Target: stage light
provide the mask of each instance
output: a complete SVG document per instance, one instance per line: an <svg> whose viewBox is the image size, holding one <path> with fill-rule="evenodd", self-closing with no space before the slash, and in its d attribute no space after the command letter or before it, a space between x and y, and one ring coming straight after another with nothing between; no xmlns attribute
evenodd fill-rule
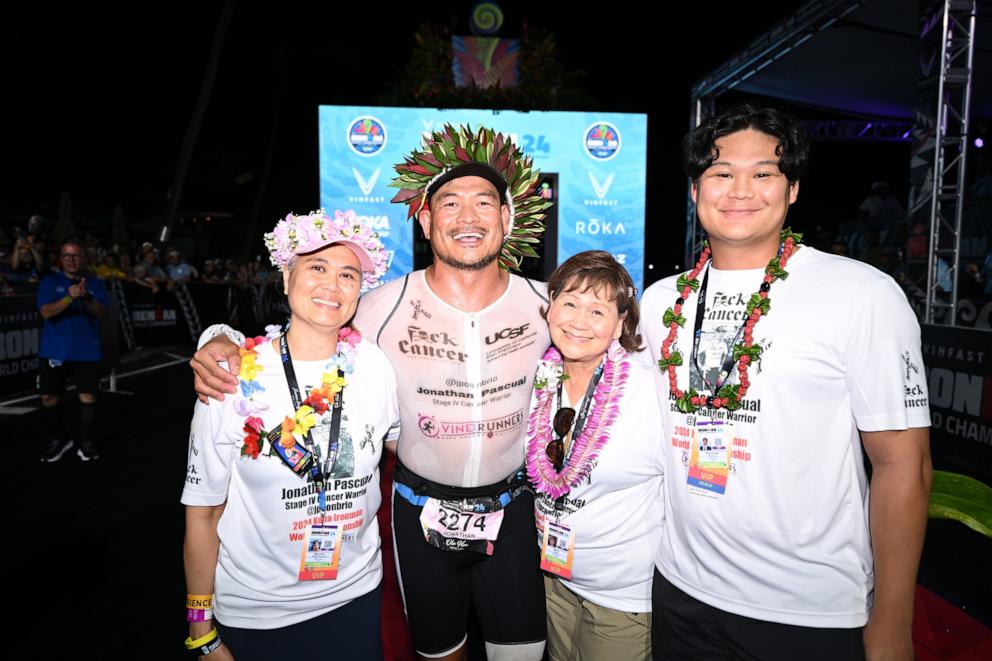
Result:
<svg viewBox="0 0 992 661"><path fill-rule="evenodd" d="M982 138L981 137L974 139L974 143L975 147L980 149L984 146L984 142Z"/></svg>
<svg viewBox="0 0 992 661"><path fill-rule="evenodd" d="M653 264L648 264L647 267L649 270L653 270L654 267Z"/></svg>

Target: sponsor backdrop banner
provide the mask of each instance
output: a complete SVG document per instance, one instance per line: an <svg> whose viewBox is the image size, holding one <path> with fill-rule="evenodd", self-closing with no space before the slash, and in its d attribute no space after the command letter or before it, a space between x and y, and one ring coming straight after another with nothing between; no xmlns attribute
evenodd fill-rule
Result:
<svg viewBox="0 0 992 661"><path fill-rule="evenodd" d="M42 321L36 303L36 295L6 297L0 298L0 396L30 390L34 387L38 366L38 354L40 346Z"/></svg>
<svg viewBox="0 0 992 661"><path fill-rule="evenodd" d="M923 357L926 368L931 412L932 416L931 445L936 467L964 473L992 484L992 334L988 331L929 325L922 325Z"/></svg>
<svg viewBox="0 0 992 661"><path fill-rule="evenodd" d="M421 143L421 134L440 129L445 123L484 126L512 135L541 172L558 173L558 262L587 249L608 249L630 272L639 289L643 283L647 126L646 114L567 112L534 112L345 106L323 106L319 107L320 204L327 209L352 209L371 222L382 238L392 259L385 280L393 279L412 270L413 225L405 218L406 206L388 202L398 190L388 186L395 173L391 167Z"/></svg>
<svg viewBox="0 0 992 661"><path fill-rule="evenodd" d="M153 294L150 289L134 285L126 286L127 305L136 344L143 347L189 344L190 340L188 328L179 303L174 292L161 290Z"/></svg>

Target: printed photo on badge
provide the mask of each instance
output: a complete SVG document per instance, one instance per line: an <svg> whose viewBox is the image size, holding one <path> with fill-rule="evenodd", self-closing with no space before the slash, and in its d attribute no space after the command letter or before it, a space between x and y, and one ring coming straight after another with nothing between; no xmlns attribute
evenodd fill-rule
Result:
<svg viewBox="0 0 992 661"><path fill-rule="evenodd" d="M575 535L569 527L562 524L547 521L545 525L541 548L541 569L567 580L571 579L574 551Z"/></svg>
<svg viewBox="0 0 992 661"><path fill-rule="evenodd" d="M336 579L340 559L342 528L336 525L313 525L306 531L300 563L299 580L332 580Z"/></svg>
<svg viewBox="0 0 992 661"><path fill-rule="evenodd" d="M698 495L711 496L723 495L726 491L729 470L730 448L733 431L733 425L726 421L698 419L692 429L693 438L687 477L687 483L691 492Z"/></svg>

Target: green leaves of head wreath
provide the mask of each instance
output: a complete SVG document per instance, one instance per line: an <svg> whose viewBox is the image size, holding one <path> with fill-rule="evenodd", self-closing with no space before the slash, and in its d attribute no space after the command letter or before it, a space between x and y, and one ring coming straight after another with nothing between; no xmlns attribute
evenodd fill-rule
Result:
<svg viewBox="0 0 992 661"><path fill-rule="evenodd" d="M498 261L501 268L508 270L518 270L524 256L539 257L536 248L545 229L544 220L546 211L554 203L537 195L536 190L540 174L533 166L533 158L525 156L509 137L492 129L483 127L476 131L465 125L456 128L447 123L442 129L424 137L422 148L414 151L394 167L398 175L389 185L400 189L391 202L408 204L408 217L416 217L425 206L427 186L438 176L453 168L466 163L477 162L486 164L498 171L508 185L507 196L512 198L510 232L505 241Z"/></svg>

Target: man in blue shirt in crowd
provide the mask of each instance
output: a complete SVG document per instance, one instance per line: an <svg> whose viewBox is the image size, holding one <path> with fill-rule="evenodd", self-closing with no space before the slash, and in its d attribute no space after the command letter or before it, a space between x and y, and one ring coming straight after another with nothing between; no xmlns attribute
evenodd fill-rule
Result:
<svg viewBox="0 0 992 661"><path fill-rule="evenodd" d="M107 290L99 279L85 277L83 250L79 244L70 242L63 245L60 252L62 271L45 277L38 286L37 305L44 321L39 358L39 388L50 436L41 461L56 462L73 446L73 440L66 430L64 408L59 404L65 391L67 377L71 375L77 388L80 406L79 424L75 441L79 458L83 461L95 460L100 457L90 438L99 383L101 353L100 320L108 306Z"/></svg>

